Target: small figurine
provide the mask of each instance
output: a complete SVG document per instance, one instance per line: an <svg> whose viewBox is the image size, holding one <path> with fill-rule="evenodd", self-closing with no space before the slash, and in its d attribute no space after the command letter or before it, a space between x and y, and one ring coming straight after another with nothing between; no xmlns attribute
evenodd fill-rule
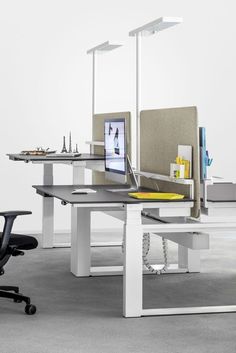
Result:
<svg viewBox="0 0 236 353"><path fill-rule="evenodd" d="M78 144L76 144L76 148L74 149L74 153L78 153Z"/></svg>
<svg viewBox="0 0 236 353"><path fill-rule="evenodd" d="M67 153L66 145L65 140L65 136L63 136L63 147L61 153Z"/></svg>
<svg viewBox="0 0 236 353"><path fill-rule="evenodd" d="M72 153L72 144L71 133L70 131L69 138L69 146L68 153Z"/></svg>

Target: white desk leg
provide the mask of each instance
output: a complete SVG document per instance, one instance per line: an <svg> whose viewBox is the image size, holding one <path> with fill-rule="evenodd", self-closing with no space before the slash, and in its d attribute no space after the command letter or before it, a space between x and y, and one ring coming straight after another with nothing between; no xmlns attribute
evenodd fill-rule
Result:
<svg viewBox="0 0 236 353"><path fill-rule="evenodd" d="M72 167L73 165L73 185L83 185L85 182L85 169L86 165L85 162L79 162L79 165L77 162L73 162Z"/></svg>
<svg viewBox="0 0 236 353"><path fill-rule="evenodd" d="M124 228L124 258L123 281L123 317L140 317L142 312L142 299L143 295L142 290L142 236L143 236L141 220L141 215L142 205L138 204L132 205L125 205L126 213Z"/></svg>
<svg viewBox="0 0 236 353"><path fill-rule="evenodd" d="M83 185L85 182L85 164L84 162L80 162L79 164L75 162L72 163L73 170L72 181L73 185ZM71 209L71 229L76 228L77 226L77 219L76 221L77 215L77 209L73 207Z"/></svg>
<svg viewBox="0 0 236 353"><path fill-rule="evenodd" d="M180 268L187 268L189 272L200 272L200 250L192 250L187 248L180 245L178 245L178 264Z"/></svg>
<svg viewBox="0 0 236 353"><path fill-rule="evenodd" d="M43 210L42 231L42 247L45 248L51 248L53 247L54 237L54 198L52 197L43 197ZM44 164L43 186L44 185L53 185L53 164Z"/></svg>
<svg viewBox="0 0 236 353"><path fill-rule="evenodd" d="M72 232L71 237L71 272L76 276L81 277L90 275L90 265L91 261L90 246L90 227L91 229L90 222L90 209L84 208L77 208L72 206L73 218L72 226L71 228Z"/></svg>

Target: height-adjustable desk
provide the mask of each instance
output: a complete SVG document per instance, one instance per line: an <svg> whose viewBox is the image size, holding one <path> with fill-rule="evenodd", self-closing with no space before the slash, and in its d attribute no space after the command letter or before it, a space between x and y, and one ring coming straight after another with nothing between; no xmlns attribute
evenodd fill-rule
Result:
<svg viewBox="0 0 236 353"><path fill-rule="evenodd" d="M71 232L71 271L76 277L91 276L90 267L90 215L92 211L122 211L124 222L124 244L123 283L123 304L124 302L123 315L126 317L137 317L142 315L142 276L143 266L142 261L143 229L141 212L143 208L168 208L171 203L171 207L181 208L192 207L194 203L190 200L160 201L141 201L130 197L125 193L111 192L107 191L108 185L96 186L88 186L98 191L95 193L80 195L71 194L72 190L76 187L80 186L34 186L38 193L45 198L56 198L62 201L62 204L70 204L72 207L72 213L74 213Z"/></svg>
<svg viewBox="0 0 236 353"><path fill-rule="evenodd" d="M104 158L102 155L88 154L82 154L78 157L69 157L59 158L50 156L37 156L18 154L8 154L9 159L13 161L19 161L27 163L39 164L43 164L43 185L53 185L53 164L60 164L71 165L73 169L72 184L84 184L85 180L85 169L99 170L104 168ZM51 248L55 246L65 246L65 244L54 244L54 202L53 198L43 198L42 204L43 208L42 233L42 244L43 248Z"/></svg>
<svg viewBox="0 0 236 353"><path fill-rule="evenodd" d="M110 192L106 190L107 186L89 186L96 190L96 193L84 195L73 195L71 192L75 186L34 186L38 194L49 198L54 197L60 200L64 205L70 204L74 213L74 222L72 226L71 261L71 272L78 277L90 276L90 212L96 210L122 211L124 220L124 250L123 273L123 317L134 317L158 315L168 315L189 314L206 313L229 312L236 312L236 305L195 307L173 308L143 309L143 263L142 259L143 233L164 234L168 239L168 233L174 240L174 237L181 234L194 242L201 241L201 234L205 240L204 233L213 233L225 231L236 231L236 222L228 222L230 223L218 222L202 223L198 221L190 219L186 221L178 223L165 223L151 221L147 222L143 222L141 212L143 209L158 208L168 208L169 206L178 208L185 207L192 207L194 203L190 200L161 201L139 200L131 198L125 193Z"/></svg>

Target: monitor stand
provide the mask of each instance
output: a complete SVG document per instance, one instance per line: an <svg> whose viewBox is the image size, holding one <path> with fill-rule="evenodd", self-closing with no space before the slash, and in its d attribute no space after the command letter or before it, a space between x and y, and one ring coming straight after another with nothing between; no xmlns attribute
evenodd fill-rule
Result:
<svg viewBox="0 0 236 353"><path fill-rule="evenodd" d="M131 165L131 164L128 154L127 157L127 168L128 174L130 177L131 185L127 185L127 187L121 188L111 188L111 185L107 191L116 192L125 192L138 191L139 185L138 187L138 182L133 169Z"/></svg>

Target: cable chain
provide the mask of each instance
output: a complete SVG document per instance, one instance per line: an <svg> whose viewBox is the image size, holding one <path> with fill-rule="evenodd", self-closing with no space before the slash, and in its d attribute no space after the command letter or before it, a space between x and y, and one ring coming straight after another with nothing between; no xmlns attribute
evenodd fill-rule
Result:
<svg viewBox="0 0 236 353"><path fill-rule="evenodd" d="M165 273L168 268L168 244L167 239L166 239L162 237L162 243L164 259L164 265L162 269L161 270L157 270L153 268L153 267L149 262L147 256L150 250L150 233L144 233L143 238L143 254L142 252L143 263L145 266L151 273L159 275L163 273ZM122 253L124 253L124 238L123 236L122 247Z"/></svg>
<svg viewBox="0 0 236 353"><path fill-rule="evenodd" d="M147 256L149 252L150 248L150 233L144 233L143 238L143 263L146 267L151 273L159 275L166 272L166 271L168 267L168 244L166 239L162 238L162 242L164 259L164 265L162 269L158 270L155 269L149 262Z"/></svg>

